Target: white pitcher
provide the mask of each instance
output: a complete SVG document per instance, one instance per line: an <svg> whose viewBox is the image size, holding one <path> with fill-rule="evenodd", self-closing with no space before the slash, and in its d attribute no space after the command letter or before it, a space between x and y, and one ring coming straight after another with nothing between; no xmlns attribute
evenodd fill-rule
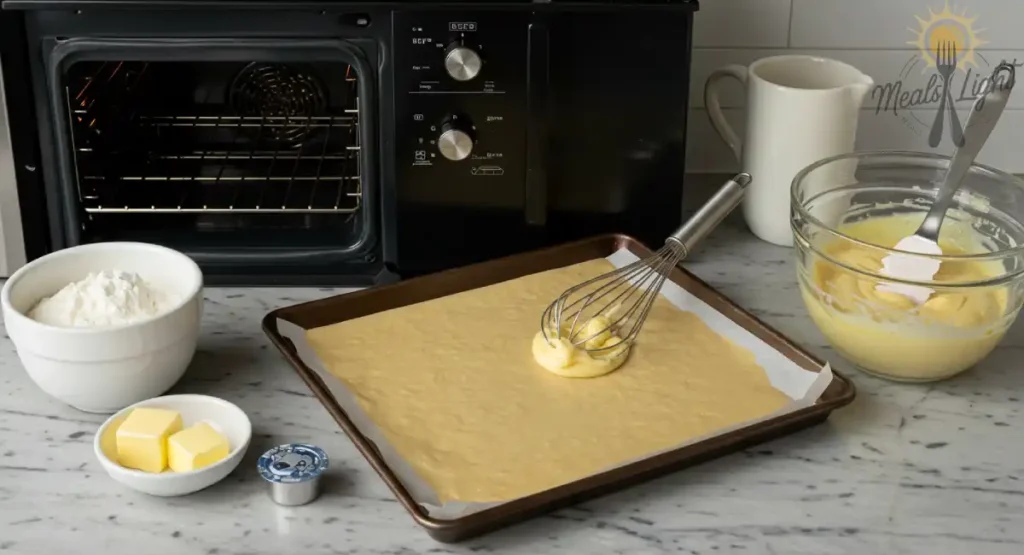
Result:
<svg viewBox="0 0 1024 555"><path fill-rule="evenodd" d="M743 215L752 232L761 239L781 246L792 246L792 234L790 226L790 186L795 174L808 165L823 158L853 151L859 112L864 98L875 83L871 78L852 66L835 60L807 55L783 55L759 59L747 67L732 65L722 67L711 74L705 85L705 105L712 125L734 152L744 171L751 174L752 182L743 204ZM742 140L724 119L718 94L723 78L732 77L744 84L747 100L745 134Z"/></svg>

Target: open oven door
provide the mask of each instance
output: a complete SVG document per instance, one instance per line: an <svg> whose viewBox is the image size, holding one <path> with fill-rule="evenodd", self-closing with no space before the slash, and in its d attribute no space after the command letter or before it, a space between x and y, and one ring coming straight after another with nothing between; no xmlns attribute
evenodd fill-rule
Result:
<svg viewBox="0 0 1024 555"><path fill-rule="evenodd" d="M47 251L48 235L45 201L40 177L37 172L39 153L28 61L26 55L26 42L23 17L17 13L0 11L0 277L7 277L27 262L42 255Z"/></svg>

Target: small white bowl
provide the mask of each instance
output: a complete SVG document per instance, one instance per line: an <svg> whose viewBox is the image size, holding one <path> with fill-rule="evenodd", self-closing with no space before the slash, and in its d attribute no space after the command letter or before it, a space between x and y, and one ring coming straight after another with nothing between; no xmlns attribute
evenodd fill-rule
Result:
<svg viewBox="0 0 1024 555"><path fill-rule="evenodd" d="M183 394L160 397L143 401L126 408L109 418L100 428L94 438L95 455L111 478L135 490L152 495L165 497L186 495L203 489L217 483L233 471L241 461L249 445L252 434L251 421L239 407L225 400L210 396L191 394ZM132 410L138 407L151 407L175 410L181 415L185 427L201 422L210 424L227 438L231 449L228 457L212 465L190 472L177 473L169 470L156 474L124 467L117 463L116 431Z"/></svg>
<svg viewBox="0 0 1024 555"><path fill-rule="evenodd" d="M46 393L80 410L108 414L134 403L163 394L179 380L191 362L199 336L203 302L203 275L193 260L177 251L150 243L109 242L77 246L48 254L19 269L3 286L0 298L6 329L29 376ZM30 318L26 315L36 303L70 283L83 279L91 272L116 269L135 273L178 300L166 313L133 324L88 328L70 328L45 325Z"/></svg>

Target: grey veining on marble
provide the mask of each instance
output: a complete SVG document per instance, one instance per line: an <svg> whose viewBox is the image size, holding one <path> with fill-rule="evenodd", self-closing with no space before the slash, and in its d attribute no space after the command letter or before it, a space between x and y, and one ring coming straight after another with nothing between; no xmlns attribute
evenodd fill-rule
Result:
<svg viewBox="0 0 1024 555"><path fill-rule="evenodd" d="M332 553L404 554L496 552L530 555L541 554L655 553L820 555L925 553L939 555L1024 553L1024 418L1020 412L1024 395L1024 327L1017 325L996 352L975 370L944 383L922 386L893 384L858 373L833 353L807 318L796 289L790 250L761 243L734 221L717 231L686 266L747 309L854 379L860 391L857 401L820 426L462 544L446 545L434 542L414 523L263 334L259 321L271 309L334 294L332 289L209 289L202 340L192 367L174 391L214 394L239 404L253 420L255 439L242 466L222 483L189 497L163 499L137 494L110 481L94 458L91 439L103 417L81 413L47 397L27 379L8 340L0 340L0 554L108 553L113 555ZM295 509L274 506L254 469L256 457L268 447L289 441L309 441L324 447L333 459L321 500Z"/></svg>

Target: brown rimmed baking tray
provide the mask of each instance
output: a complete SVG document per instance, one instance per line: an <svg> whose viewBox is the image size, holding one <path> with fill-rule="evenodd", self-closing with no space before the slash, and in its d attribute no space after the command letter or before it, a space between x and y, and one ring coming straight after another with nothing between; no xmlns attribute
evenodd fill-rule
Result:
<svg viewBox="0 0 1024 555"><path fill-rule="evenodd" d="M540 272L608 256L624 247L642 259L653 252L632 238L621 235L608 235L456 269L396 283L278 309L268 314L263 321L263 329L281 351L413 518L433 538L442 542L458 542L566 506L608 493L823 422L835 409L849 404L855 397L855 387L848 379L834 371L830 385L814 405L757 424L468 515L448 520L433 518L413 499L377 451L375 445L358 430L314 371L301 361L292 342L278 333L277 320L281 319L308 330L513 279ZM815 372L822 368L823 363L744 310L689 272L676 267L668 278L750 332L804 369Z"/></svg>

